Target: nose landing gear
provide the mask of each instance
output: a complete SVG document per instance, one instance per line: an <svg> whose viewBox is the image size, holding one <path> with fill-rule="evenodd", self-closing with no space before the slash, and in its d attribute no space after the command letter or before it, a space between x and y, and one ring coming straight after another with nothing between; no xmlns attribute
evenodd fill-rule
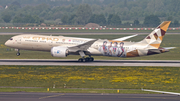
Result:
<svg viewBox="0 0 180 101"><path fill-rule="evenodd" d="M20 56L20 53L18 48L17 51L16 55L19 56Z"/></svg>
<svg viewBox="0 0 180 101"><path fill-rule="evenodd" d="M18 52L15 54L18 56L20 56L20 53Z"/></svg>

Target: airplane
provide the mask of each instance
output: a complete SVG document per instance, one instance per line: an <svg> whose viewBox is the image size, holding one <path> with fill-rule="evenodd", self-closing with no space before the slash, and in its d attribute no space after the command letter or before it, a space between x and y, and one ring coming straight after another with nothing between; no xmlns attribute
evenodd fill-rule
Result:
<svg viewBox="0 0 180 101"><path fill-rule="evenodd" d="M101 39L81 38L71 37L59 36L55 36L35 35L31 34L17 35L12 37L8 40L5 43L6 46L17 49L17 51L16 55L19 56L20 54L19 50L24 50L41 51L45 51L50 52L53 57L66 57L69 55L79 55L82 57L77 61L84 62L90 62L94 61L94 58L90 56L107 56L124 58L129 57L135 57L151 55L167 52L171 49L173 49L176 47L169 47L161 48L160 45L171 22L172 21L164 21L147 36L141 41L137 42L129 42L124 40L137 36L137 34L120 38L111 40L105 39ZM90 57L85 57L87 55Z"/></svg>

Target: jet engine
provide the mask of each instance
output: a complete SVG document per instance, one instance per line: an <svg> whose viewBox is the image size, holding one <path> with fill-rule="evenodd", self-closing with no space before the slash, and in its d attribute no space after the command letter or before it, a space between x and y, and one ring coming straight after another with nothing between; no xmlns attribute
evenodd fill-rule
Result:
<svg viewBox="0 0 180 101"><path fill-rule="evenodd" d="M69 52L67 47L63 47L59 46L57 47L55 47L51 48L51 55L54 57L67 57L68 54L69 56Z"/></svg>

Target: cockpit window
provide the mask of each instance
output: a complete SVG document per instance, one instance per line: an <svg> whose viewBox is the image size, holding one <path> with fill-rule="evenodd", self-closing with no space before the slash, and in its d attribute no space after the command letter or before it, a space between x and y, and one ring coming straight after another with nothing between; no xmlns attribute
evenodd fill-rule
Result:
<svg viewBox="0 0 180 101"><path fill-rule="evenodd" d="M8 39L11 40L13 40L13 38Z"/></svg>

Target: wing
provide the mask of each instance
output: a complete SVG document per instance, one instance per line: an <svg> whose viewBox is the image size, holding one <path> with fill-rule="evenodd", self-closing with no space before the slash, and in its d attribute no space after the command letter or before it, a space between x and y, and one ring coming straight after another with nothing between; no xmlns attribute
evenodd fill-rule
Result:
<svg viewBox="0 0 180 101"><path fill-rule="evenodd" d="M128 36L116 39L114 39L112 40L119 41L123 41L136 36L139 34L135 34L135 35Z"/></svg>
<svg viewBox="0 0 180 101"><path fill-rule="evenodd" d="M71 47L68 47L69 50L70 48L70 50L75 52L78 51L87 51L88 48L96 41L98 40L96 39L89 41L85 43L75 46Z"/></svg>
<svg viewBox="0 0 180 101"><path fill-rule="evenodd" d="M180 95L180 93L170 92L160 91L154 90L142 89L140 90L144 91L155 92L165 94Z"/></svg>

